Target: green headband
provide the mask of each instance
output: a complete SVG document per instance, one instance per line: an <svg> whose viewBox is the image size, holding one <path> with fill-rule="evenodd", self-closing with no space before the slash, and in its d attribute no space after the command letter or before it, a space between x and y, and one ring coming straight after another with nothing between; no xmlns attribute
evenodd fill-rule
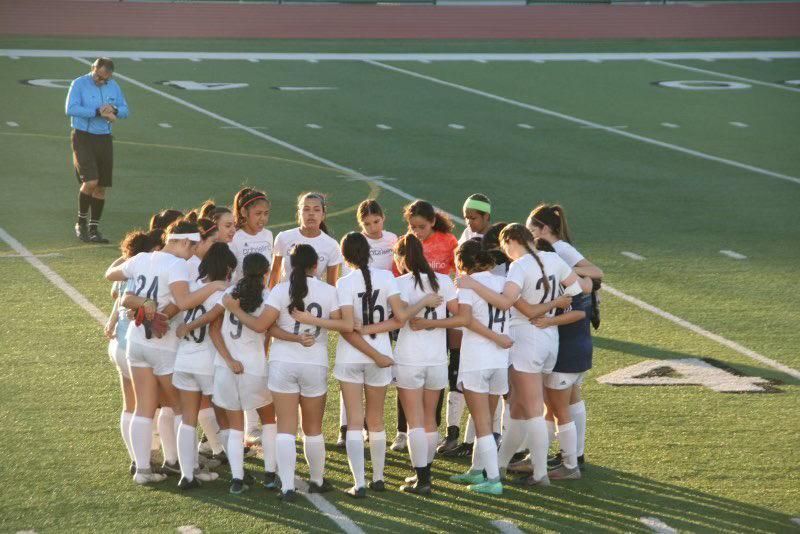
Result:
<svg viewBox="0 0 800 534"><path fill-rule="evenodd" d="M491 204L487 202L475 199L467 199L464 205L464 209L471 209L482 212L491 214Z"/></svg>

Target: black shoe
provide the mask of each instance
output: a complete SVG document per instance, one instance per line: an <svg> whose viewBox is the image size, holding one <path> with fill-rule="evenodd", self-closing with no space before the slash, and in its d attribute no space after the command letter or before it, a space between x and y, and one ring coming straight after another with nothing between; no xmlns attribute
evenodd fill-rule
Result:
<svg viewBox="0 0 800 534"><path fill-rule="evenodd" d="M437 453L446 456L451 456L451 452L458 447L459 427L452 425L447 427L447 431L445 439L437 448Z"/></svg>
<svg viewBox="0 0 800 534"><path fill-rule="evenodd" d="M431 484L429 483L421 483L418 481L412 485L404 485L400 487L400 491L414 494L423 495L430 495L432 491Z"/></svg>
<svg viewBox="0 0 800 534"><path fill-rule="evenodd" d="M265 488L269 490L276 489L280 489L280 480L276 473L272 472L265 472L264 480L262 484Z"/></svg>
<svg viewBox="0 0 800 534"><path fill-rule="evenodd" d="M369 489L378 492L382 492L386 490L385 482L383 480L379 480L377 481L371 481L368 485Z"/></svg>
<svg viewBox="0 0 800 534"><path fill-rule="evenodd" d="M229 463L228 460L226 453L223 451L215 455L214 453L211 457L211 458L220 461L220 465L226 465Z"/></svg>
<svg viewBox="0 0 800 534"><path fill-rule="evenodd" d="M552 469L560 466L563 462L563 458L562 451L560 451L553 456L548 457L547 464L548 469Z"/></svg>
<svg viewBox="0 0 800 534"><path fill-rule="evenodd" d="M201 486L201 482L196 478L191 479L193 480L188 480L182 476L178 483L178 488L182 490L188 490L198 488Z"/></svg>
<svg viewBox="0 0 800 534"><path fill-rule="evenodd" d="M346 446L346 437L347 427L346 425L342 425L341 427L340 425L340 431L339 436L336 443L336 447L341 448L345 448Z"/></svg>
<svg viewBox="0 0 800 534"><path fill-rule="evenodd" d="M447 457L469 457L472 455L474 443L460 443L453 449L449 451L442 453L442 456Z"/></svg>
<svg viewBox="0 0 800 534"><path fill-rule="evenodd" d="M136 472L136 464L133 460L130 464L129 471L131 476L133 476Z"/></svg>
<svg viewBox="0 0 800 534"><path fill-rule="evenodd" d="M367 494L365 487L356 488L358 487L354 486L346 490L346 494L347 494L353 498L361 499L359 498L365 498Z"/></svg>
<svg viewBox="0 0 800 534"><path fill-rule="evenodd" d="M324 477L321 486L311 481L309 481L308 493L325 493L333 490L334 488Z"/></svg>
<svg viewBox="0 0 800 534"><path fill-rule="evenodd" d="M79 220L75 225L75 231L76 235L81 241L85 242L89 242L88 226L86 222Z"/></svg>
<svg viewBox="0 0 800 534"><path fill-rule="evenodd" d="M248 490L249 490L249 486L241 479L233 479L228 493L235 494L241 494Z"/></svg>
<svg viewBox="0 0 800 534"><path fill-rule="evenodd" d="M510 463L514 463L518 462L522 460L527 456L528 452L527 450L523 450L525 451L518 452L513 455L510 461Z"/></svg>
<svg viewBox="0 0 800 534"><path fill-rule="evenodd" d="M181 471L180 466L178 462L170 463L164 461L161 467L163 473L170 475L180 475Z"/></svg>
<svg viewBox="0 0 800 534"><path fill-rule="evenodd" d="M577 457L578 466L581 471L583 471L585 468L585 456L583 455L581 455Z"/></svg>
<svg viewBox="0 0 800 534"><path fill-rule="evenodd" d="M106 244L110 241L104 237L96 226L89 228L88 235L88 242L99 244Z"/></svg>
<svg viewBox="0 0 800 534"><path fill-rule="evenodd" d="M295 498L296 498L296 494L295 490L287 490L286 492L282 492L278 494L278 498L282 500L285 503L289 503L294 502Z"/></svg>

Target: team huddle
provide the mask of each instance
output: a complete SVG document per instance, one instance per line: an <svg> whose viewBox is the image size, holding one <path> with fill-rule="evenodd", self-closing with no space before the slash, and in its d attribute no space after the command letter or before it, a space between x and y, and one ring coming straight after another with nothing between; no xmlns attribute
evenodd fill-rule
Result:
<svg viewBox="0 0 800 534"><path fill-rule="evenodd" d="M387 445L384 412L387 388L396 386L398 428L392 450L407 450L413 472L399 490L424 496L432 492L431 467L435 456L472 456L470 470L449 478L477 493L501 494L509 472L521 475L510 482L529 486L582 477L587 412L579 389L593 357L590 325L599 326L597 291L604 273L573 248L563 208L540 204L523 224L492 223L490 199L475 193L463 204L467 227L458 240L448 217L421 199L406 206L403 215L409 229L403 237L384 230L385 214L376 199L364 200L357 209L358 230L347 233L338 244L327 229L325 195L305 192L297 201L298 227L275 235L267 228L271 205L266 193L246 187L236 194L231 209L209 202L187 214L167 209L152 216L149 231L131 231L121 243L122 256L105 271L115 300L106 328L110 357L119 369L123 396L120 431L130 457L133 480L139 484L158 483L173 474L179 477L178 488L188 490L220 477L213 469L229 463L233 495L247 491L255 478L245 473L244 461L258 441L263 449L264 484L286 502L295 498L296 441L299 426L309 472L308 493L322 493L334 489L325 478L325 444L322 433L329 374L328 340L336 341L333 377L340 382L340 446L345 448L354 483L346 493L360 499L371 491L385 491L384 468ZM163 454L163 465L150 465L155 423ZM365 440L370 448L371 482L366 482ZM447 436L440 440L441 411L446 411ZM463 443L459 443L461 418L469 411ZM548 458L549 446L557 440L561 452Z"/></svg>

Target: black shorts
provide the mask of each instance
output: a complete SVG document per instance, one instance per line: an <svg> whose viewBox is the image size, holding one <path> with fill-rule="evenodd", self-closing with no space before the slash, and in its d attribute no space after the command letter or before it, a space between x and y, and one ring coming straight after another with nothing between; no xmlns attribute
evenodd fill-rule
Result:
<svg viewBox="0 0 800 534"><path fill-rule="evenodd" d="M113 139L111 134L99 135L73 129L71 135L71 143L73 155L73 161L76 177L79 183L97 181L99 186L112 187L113 155Z"/></svg>

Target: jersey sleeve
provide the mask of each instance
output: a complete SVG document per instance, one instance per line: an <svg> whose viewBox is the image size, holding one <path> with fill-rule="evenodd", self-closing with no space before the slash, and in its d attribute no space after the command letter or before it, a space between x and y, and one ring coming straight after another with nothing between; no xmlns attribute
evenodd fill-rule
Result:
<svg viewBox="0 0 800 534"><path fill-rule="evenodd" d="M337 289L330 285L326 284L326 289L329 293L330 307L330 311L331 313L340 309L340 304L339 299L337 293Z"/></svg>
<svg viewBox="0 0 800 534"><path fill-rule="evenodd" d="M385 276L386 289L387 293L387 298L401 293L398 285L395 278L391 274L387 272Z"/></svg>
<svg viewBox="0 0 800 534"><path fill-rule="evenodd" d="M168 284L172 284L178 282L189 282L191 276L188 262L184 260L178 260L168 269Z"/></svg>
<svg viewBox="0 0 800 534"><path fill-rule="evenodd" d="M508 272L506 276L506 282L511 282L518 286L521 291L524 287L525 276L526 274L522 265L517 261L510 263Z"/></svg>
<svg viewBox="0 0 800 534"><path fill-rule="evenodd" d="M266 301L267 305L275 309L280 311L283 306L280 296L283 288L279 285L274 288L269 294Z"/></svg>
<svg viewBox="0 0 800 534"><path fill-rule="evenodd" d="M474 306L474 298L475 294L473 290L467 289L457 289L458 300L459 304L464 304Z"/></svg>
<svg viewBox="0 0 800 534"><path fill-rule="evenodd" d="M279 256L284 257L287 255L286 244L286 237L285 232L280 232L276 237L274 241L273 248L273 256Z"/></svg>
<svg viewBox="0 0 800 534"><path fill-rule="evenodd" d="M128 259L121 265L122 274L123 273L127 279L133 279L136 275L136 259L138 255Z"/></svg>
<svg viewBox="0 0 800 534"><path fill-rule="evenodd" d="M555 251L570 267L574 267L578 263L584 259L584 256L568 242L561 240L554 243L552 246Z"/></svg>
<svg viewBox="0 0 800 534"><path fill-rule="evenodd" d="M442 282L441 286L441 293L444 299L445 303L457 299L458 297L455 286L449 278L450 277L442 277L440 281Z"/></svg>
<svg viewBox="0 0 800 534"><path fill-rule="evenodd" d="M330 254L330 260L327 266L331 267L339 265L343 263L343 258L338 245L335 240L331 239Z"/></svg>
<svg viewBox="0 0 800 534"><path fill-rule="evenodd" d="M563 281L572 274L572 267L567 264L564 260L558 257L557 263L557 267L559 276L559 280Z"/></svg>
<svg viewBox="0 0 800 534"><path fill-rule="evenodd" d="M350 277L349 276L345 278L338 278L336 285L336 290L338 301L339 307L348 306L348 305L352 306L353 302L351 288L349 282Z"/></svg>

